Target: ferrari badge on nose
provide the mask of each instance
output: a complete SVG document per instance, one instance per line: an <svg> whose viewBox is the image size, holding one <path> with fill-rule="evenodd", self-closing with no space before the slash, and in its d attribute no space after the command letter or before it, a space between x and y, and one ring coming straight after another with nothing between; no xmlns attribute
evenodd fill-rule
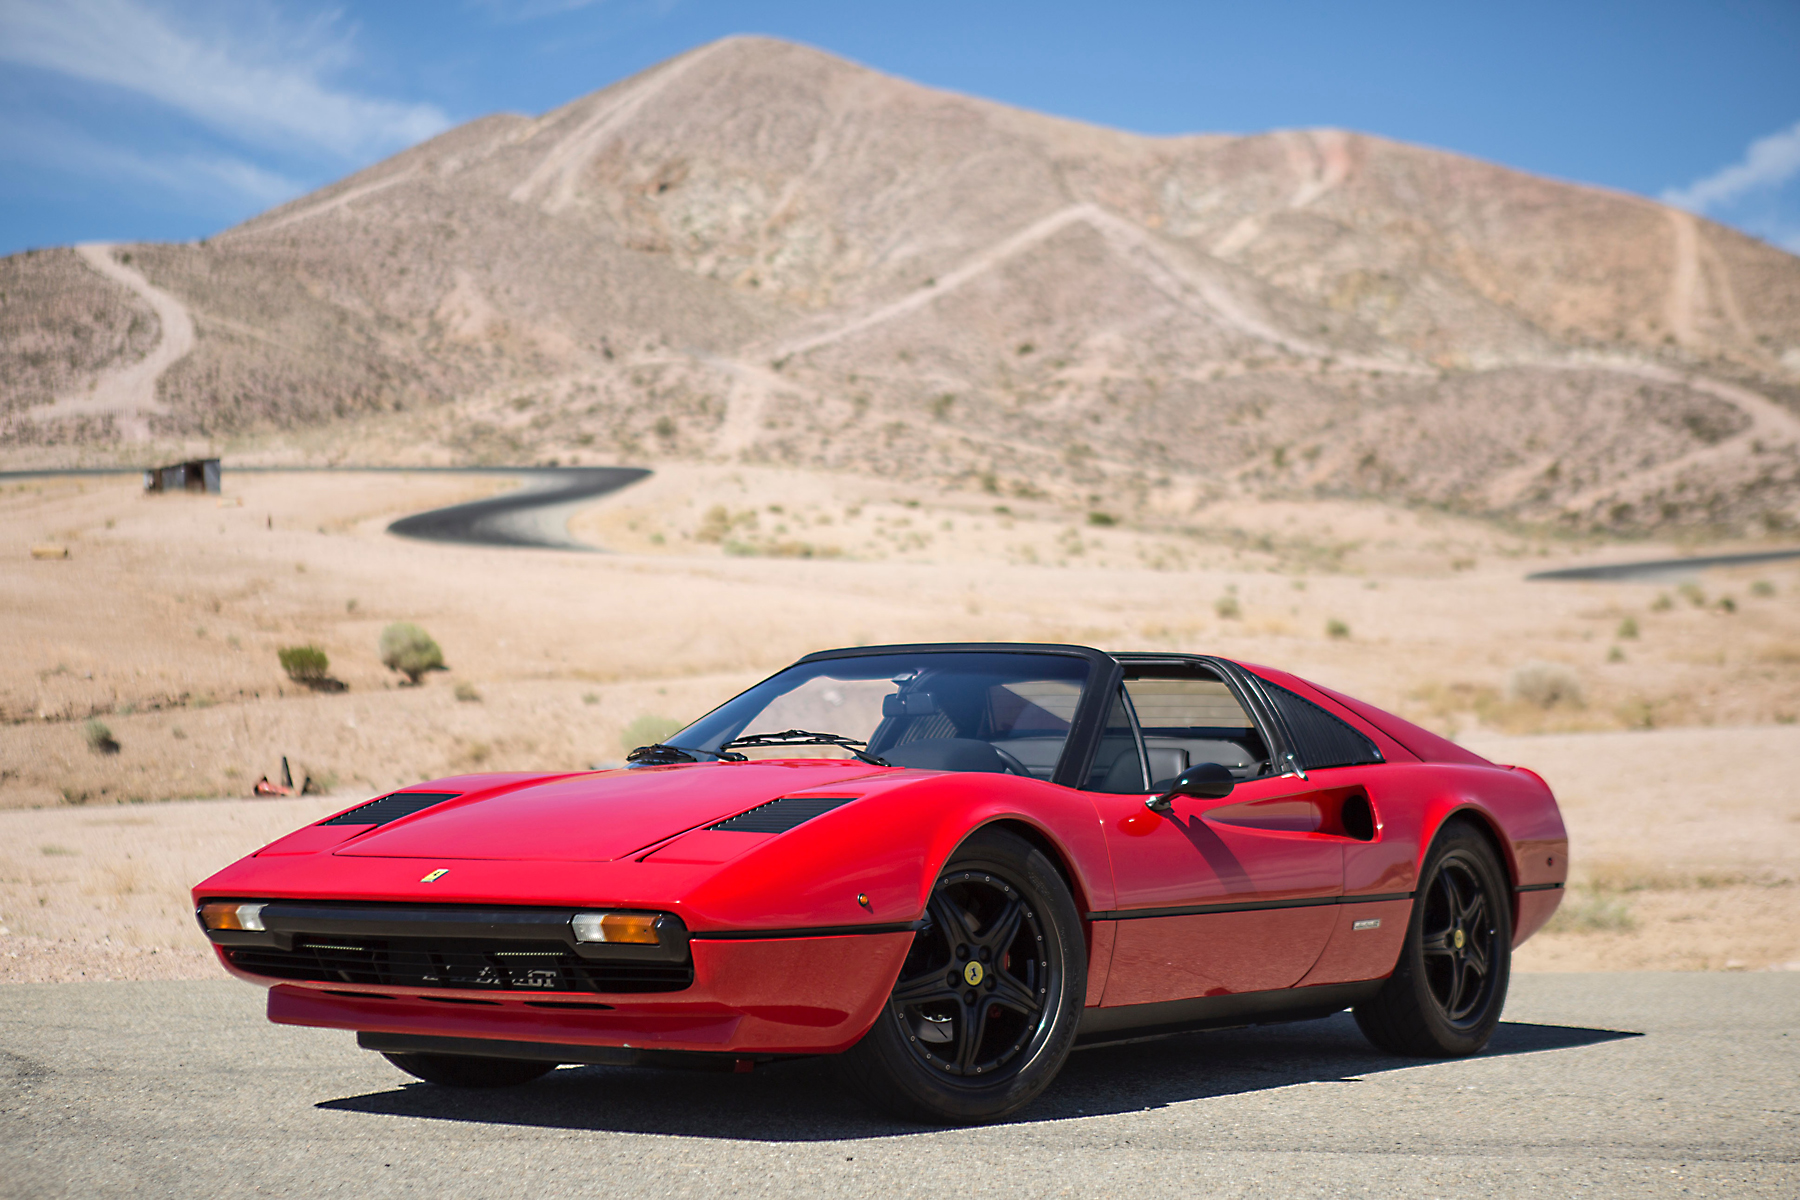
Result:
<svg viewBox="0 0 1800 1200"><path fill-rule="evenodd" d="M434 882L448 873L448 869L444 868L440 868L432 871L421 878L420 882L425 883L429 883Z"/></svg>

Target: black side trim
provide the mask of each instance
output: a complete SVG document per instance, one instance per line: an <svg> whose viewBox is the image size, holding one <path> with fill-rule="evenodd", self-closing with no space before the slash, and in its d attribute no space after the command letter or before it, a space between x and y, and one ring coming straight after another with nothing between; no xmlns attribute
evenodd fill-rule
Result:
<svg viewBox="0 0 1800 1200"><path fill-rule="evenodd" d="M924 925L922 921L866 925L756 930L718 931L695 931L688 935L690 940L747 940L809 938L911 932L916 931Z"/></svg>
<svg viewBox="0 0 1800 1200"><path fill-rule="evenodd" d="M1384 979L1345 984L1337 984L1103 1008L1087 1007L1077 1028L1076 1047L1081 1048L1157 1037L1212 1028L1228 1028L1322 1018L1370 998L1381 989Z"/></svg>
<svg viewBox="0 0 1800 1200"><path fill-rule="evenodd" d="M708 827L717 831L778 834L786 832L803 823L861 797L854 795L780 797Z"/></svg>
<svg viewBox="0 0 1800 1200"><path fill-rule="evenodd" d="M1369 903L1413 899L1414 892L1402 893L1366 894L1304 898L1297 899L1101 911L1087 913L1086 920L1124 920L1210 914Z"/></svg>
<svg viewBox="0 0 1800 1200"><path fill-rule="evenodd" d="M461 795L461 793L420 793L398 792L374 800L318 824L325 825L383 825Z"/></svg>
<svg viewBox="0 0 1800 1200"><path fill-rule="evenodd" d="M1559 881L1552 883L1546 883L1523 885L1518 885L1514 887L1515 892L1530 892L1562 889L1565 885Z"/></svg>
<svg viewBox="0 0 1800 1200"><path fill-rule="evenodd" d="M357 1034L359 1048L388 1053L445 1054L571 1064L656 1067L733 1071L742 1060L770 1061L783 1056L638 1049L615 1047L476 1038L458 1038L365 1031Z"/></svg>

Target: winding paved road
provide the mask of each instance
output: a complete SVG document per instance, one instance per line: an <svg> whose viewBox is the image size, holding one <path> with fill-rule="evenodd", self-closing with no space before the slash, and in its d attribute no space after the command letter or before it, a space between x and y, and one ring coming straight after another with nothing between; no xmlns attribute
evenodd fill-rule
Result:
<svg viewBox="0 0 1800 1200"><path fill-rule="evenodd" d="M1672 582L1709 568L1752 565L1800 558L1800 548L1776 551L1666 559L1559 569L1527 575L1529 581Z"/></svg>
<svg viewBox="0 0 1800 1200"><path fill-rule="evenodd" d="M566 525L573 513L594 498L614 492L652 474L648 469L616 467L576 468L524 468L492 473L517 474L528 481L524 488L493 497L436 509L397 520L387 527L390 534L424 540L478 545L590 550L595 548L569 538Z"/></svg>
<svg viewBox="0 0 1800 1200"><path fill-rule="evenodd" d="M527 481L523 488L486 499L449 506L402 518L388 525L388 533L423 540L476 545L588 550L596 548L569 538L566 525L573 513L594 499L630 485L652 474L649 469L617 467L569 468L523 467L243 467L226 465L225 473L306 473L331 471L409 474L469 474L520 477ZM140 474L139 468L74 468L0 472L0 480L48 477Z"/></svg>
<svg viewBox="0 0 1800 1200"><path fill-rule="evenodd" d="M897 1124L849 1099L820 1060L771 1065L741 1076L599 1067L565 1068L522 1088L466 1093L411 1081L343 1033L266 1025L258 990L238 982L0 985L0 1194L7 1197L324 1195L452 1197L821 1196L931 1197L1045 1196L1212 1197L1793 1197L1800 1194L1800 974L1650 974L1516 975L1505 1022L1485 1055L1453 1062L1398 1059L1373 1052L1348 1016L1079 1052L1049 1092L1013 1121L980 1129L930 1129Z"/></svg>

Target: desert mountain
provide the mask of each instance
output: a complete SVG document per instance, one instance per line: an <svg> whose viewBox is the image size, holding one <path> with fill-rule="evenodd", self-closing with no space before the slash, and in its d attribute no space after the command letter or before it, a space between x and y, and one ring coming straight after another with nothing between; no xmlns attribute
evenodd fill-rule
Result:
<svg viewBox="0 0 1800 1200"><path fill-rule="evenodd" d="M849 469L1168 518L1218 496L1357 494L1618 532L1684 525L1760 533L1800 525L1800 258L1642 198L1546 180L1459 156L1334 129L1151 139L911 85L800 45L736 37L699 48L537 118L482 118L202 243L40 251L0 260L0 443L13 462L128 453L133 435L343 461L604 462L685 458ZM183 319L192 350L168 360Z"/></svg>

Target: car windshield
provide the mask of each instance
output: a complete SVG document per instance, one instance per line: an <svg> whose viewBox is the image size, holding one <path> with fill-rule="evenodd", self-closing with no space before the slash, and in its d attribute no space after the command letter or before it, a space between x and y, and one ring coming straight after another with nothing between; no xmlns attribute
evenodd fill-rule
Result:
<svg viewBox="0 0 1800 1200"><path fill-rule="evenodd" d="M732 740L795 730L837 735L867 744L867 751L892 765L946 770L1002 772L1049 779L1055 770L1091 667L1083 657L1035 652L921 651L862 655L799 664L760 683L667 740L668 745L716 754ZM751 758L850 757L850 752L836 745L808 746L738 746L735 751Z"/></svg>

